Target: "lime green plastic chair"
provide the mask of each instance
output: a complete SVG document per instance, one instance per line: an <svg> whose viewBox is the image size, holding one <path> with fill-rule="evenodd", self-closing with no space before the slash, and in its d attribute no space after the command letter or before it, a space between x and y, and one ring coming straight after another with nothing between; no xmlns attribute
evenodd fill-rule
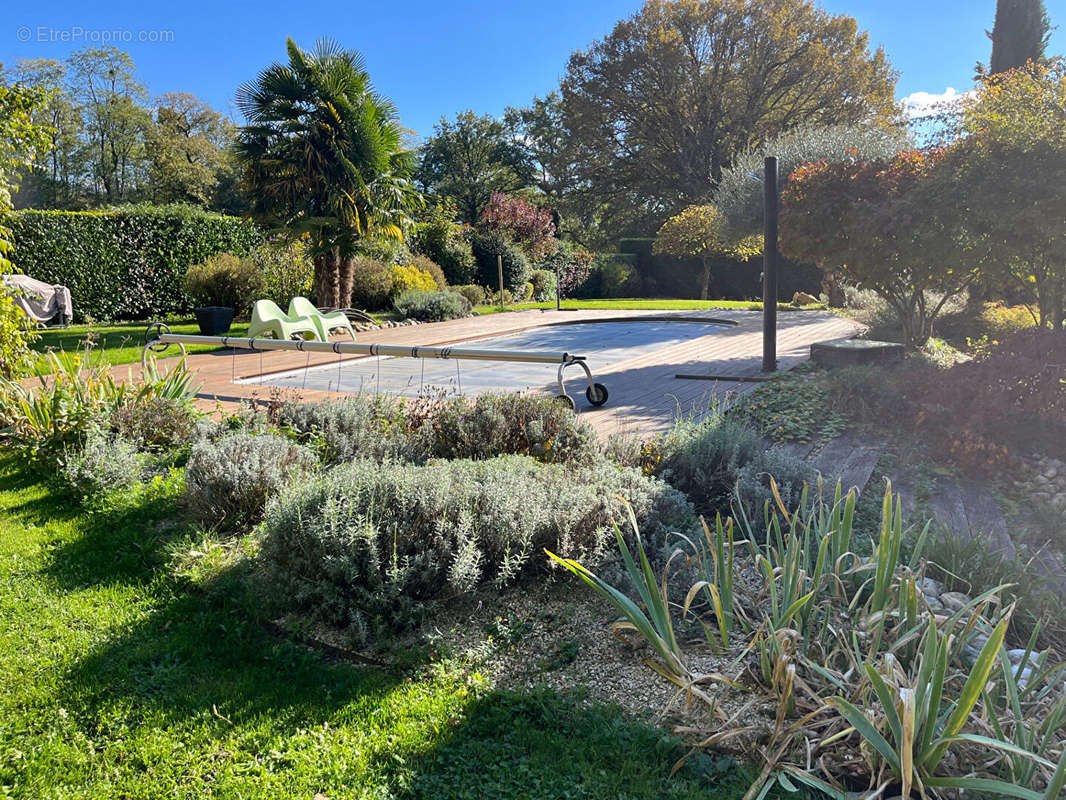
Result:
<svg viewBox="0 0 1066 800"><path fill-rule="evenodd" d="M257 338L269 335L276 339L287 340L297 335L305 339L319 339L318 328L313 320L302 316L287 315L272 301L264 299L256 302L253 307L251 319L247 334L248 338Z"/></svg>
<svg viewBox="0 0 1066 800"><path fill-rule="evenodd" d="M356 337L350 322L343 312L322 313L309 300L303 297L293 297L289 304L288 313L290 317L305 317L311 320L316 326L319 337L322 341L328 341L330 331L337 329L346 330L354 341Z"/></svg>

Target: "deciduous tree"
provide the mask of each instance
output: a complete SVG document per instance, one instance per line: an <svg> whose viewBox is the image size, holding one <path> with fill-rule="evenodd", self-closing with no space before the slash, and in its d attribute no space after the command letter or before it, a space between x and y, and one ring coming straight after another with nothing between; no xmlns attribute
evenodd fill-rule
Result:
<svg viewBox="0 0 1066 800"><path fill-rule="evenodd" d="M556 230L550 210L541 208L521 198L497 192L492 195L489 203L481 217L481 226L505 233L525 250L533 263L539 263L558 248L558 241L555 237Z"/></svg>
<svg viewBox="0 0 1066 800"><path fill-rule="evenodd" d="M561 87L563 126L569 135L569 157L575 165L577 179L603 202L604 227L613 234L646 231L687 205L706 202L721 174L737 154L801 124L859 123L874 119L890 125L897 117L894 95L896 75L882 49L870 50L868 37L850 16L835 16L817 8L811 0L649 0L640 12L618 23L608 36L571 56Z"/></svg>
<svg viewBox="0 0 1066 800"><path fill-rule="evenodd" d="M687 207L679 214L668 219L659 229L654 245L654 252L680 258L698 258L702 265L700 299L708 300L710 285L710 262L714 257L727 256L742 258L751 256L758 252L758 243L749 236L735 241L728 238L724 220L717 208L711 205L696 205Z"/></svg>
<svg viewBox="0 0 1066 800"><path fill-rule="evenodd" d="M988 276L1032 293L1043 325L1063 327L1066 302L1066 157L1066 64L1059 61L1049 64L1035 64L990 77L963 114L963 137L952 148L948 158L957 201L965 205L970 249Z"/></svg>
<svg viewBox="0 0 1066 800"><path fill-rule="evenodd" d="M155 101L155 119L146 132L146 146L148 162L148 194L155 203L186 202L207 206L212 202L220 171L225 168L224 149L231 143L234 133L233 126L206 103L188 93L176 92L162 95Z"/></svg>
<svg viewBox="0 0 1066 800"><path fill-rule="evenodd" d="M940 151L910 151L885 161L820 162L802 167L792 175L782 199L781 248L785 255L817 264L821 269L840 269L852 282L875 291L898 313L903 329L904 345L909 348L921 347L932 334L935 320L949 298L964 290L977 276L963 247L962 212L951 196L951 179Z"/></svg>
<svg viewBox="0 0 1066 800"><path fill-rule="evenodd" d="M463 221L472 224L477 222L494 192L510 193L531 186L532 168L527 151L509 135L505 124L489 115L478 116L472 110L458 113L454 121L443 119L434 127L434 133L421 147L421 160L415 178L425 190L455 203Z"/></svg>

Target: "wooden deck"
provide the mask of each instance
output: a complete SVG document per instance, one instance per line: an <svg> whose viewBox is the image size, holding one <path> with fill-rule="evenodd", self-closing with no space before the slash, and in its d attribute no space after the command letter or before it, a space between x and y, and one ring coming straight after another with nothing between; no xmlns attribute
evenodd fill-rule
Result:
<svg viewBox="0 0 1066 800"><path fill-rule="evenodd" d="M612 319L669 318L730 320L734 325L616 363L602 370L590 359L595 378L609 387L610 399L603 408L592 409L578 396L578 412L603 433L622 431L645 436L667 429L678 414L698 413L729 395L752 390L754 383L677 379L677 374L700 375L759 376L761 367L762 336L760 312L732 310L681 312L605 311L547 311L529 310L358 333L359 342L407 345L445 345L547 325ZM267 399L271 387L233 381L338 362L337 355L290 352L255 353L239 350L221 350L188 356L187 363L202 384L198 396L203 407L230 406L246 398ZM824 311L779 312L778 319L778 345L779 369L787 369L808 358L811 343L850 337L861 331L859 324ZM300 399L311 402L341 395L331 392L306 390L298 394ZM572 370L569 379L577 387L579 370ZM176 359L160 359L161 368L173 363ZM554 394L553 388L545 385L543 392ZM360 357L352 356L340 361L354 361ZM117 374L125 375L125 366Z"/></svg>

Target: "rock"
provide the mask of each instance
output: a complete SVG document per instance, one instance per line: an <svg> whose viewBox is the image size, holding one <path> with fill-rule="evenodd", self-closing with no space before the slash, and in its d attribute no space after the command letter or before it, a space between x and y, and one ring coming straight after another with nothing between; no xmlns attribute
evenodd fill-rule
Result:
<svg viewBox="0 0 1066 800"><path fill-rule="evenodd" d="M971 600L969 596L960 592L946 592L941 594L939 600L947 608L953 612L961 611Z"/></svg>
<svg viewBox="0 0 1066 800"><path fill-rule="evenodd" d="M1015 665L1019 664L1024 657L1026 651L1023 649L1012 649L1007 652L1010 663Z"/></svg>
<svg viewBox="0 0 1066 800"><path fill-rule="evenodd" d="M819 302L818 298L802 291L798 291L793 296L792 301L794 305L808 305L815 304Z"/></svg>
<svg viewBox="0 0 1066 800"><path fill-rule="evenodd" d="M924 595L935 597L939 597L943 592L945 587L942 583L934 579L927 577L922 577L916 583L917 587Z"/></svg>
<svg viewBox="0 0 1066 800"><path fill-rule="evenodd" d="M930 610L935 614L942 614L946 609L939 599L935 597L926 596L926 600Z"/></svg>

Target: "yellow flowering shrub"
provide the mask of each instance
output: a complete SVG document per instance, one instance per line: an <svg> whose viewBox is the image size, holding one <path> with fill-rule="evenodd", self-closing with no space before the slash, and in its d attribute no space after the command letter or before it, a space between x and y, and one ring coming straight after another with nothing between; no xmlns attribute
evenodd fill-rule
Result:
<svg viewBox="0 0 1066 800"><path fill-rule="evenodd" d="M391 265L390 270L390 275L392 282L392 287L390 293L390 297L396 297L412 289L427 291L434 291L438 288L436 282L430 273L410 265Z"/></svg>

